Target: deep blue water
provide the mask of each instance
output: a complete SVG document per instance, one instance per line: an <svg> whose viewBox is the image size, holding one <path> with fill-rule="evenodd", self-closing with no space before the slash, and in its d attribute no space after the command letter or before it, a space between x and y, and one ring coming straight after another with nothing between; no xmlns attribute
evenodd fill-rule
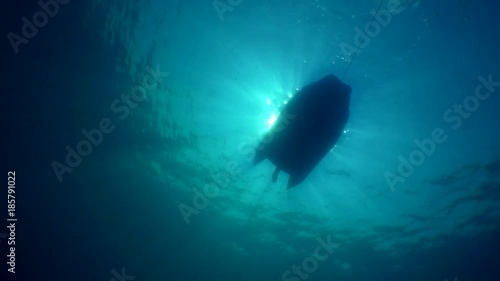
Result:
<svg viewBox="0 0 500 281"><path fill-rule="evenodd" d="M0 237L0 280L151 280L285 280L391 281L500 280L500 113L499 4L495 1L442 0L282 1L188 1L43 0L4 3L2 56L3 172L15 171L15 238L9 241L7 187L4 191ZM297 89L328 74L334 74L352 87L350 118L343 137L302 184L286 192L287 175L281 173L276 183L270 182L274 166L268 161L252 167L252 157L259 140L272 126L272 121ZM15 273L7 272L11 242L15 241ZM372 14L382 4L374 21Z"/></svg>

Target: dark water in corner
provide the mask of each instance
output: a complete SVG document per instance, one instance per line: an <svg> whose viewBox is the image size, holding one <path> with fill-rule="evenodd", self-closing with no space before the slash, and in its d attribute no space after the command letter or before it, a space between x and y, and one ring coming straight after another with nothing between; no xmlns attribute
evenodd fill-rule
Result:
<svg viewBox="0 0 500 281"><path fill-rule="evenodd" d="M499 218L500 186L499 61L498 4L494 1L384 1L367 36L361 35L380 2L374 0L352 1L91 1L43 2L52 4L45 8L35 1L4 5L2 59L4 173L16 171L16 274L7 272L8 230L2 226L0 241L1 280L361 280L365 281L390 280L500 280ZM352 86L351 116L343 137L302 185L285 192L287 176L281 174L276 184L270 183L273 167L268 161L253 168L250 161L255 143L269 128L286 101L303 86L331 72ZM40 25L36 31L24 26L23 17ZM7 227L7 203L2 201L2 220ZM359 51L346 73L357 46Z"/></svg>

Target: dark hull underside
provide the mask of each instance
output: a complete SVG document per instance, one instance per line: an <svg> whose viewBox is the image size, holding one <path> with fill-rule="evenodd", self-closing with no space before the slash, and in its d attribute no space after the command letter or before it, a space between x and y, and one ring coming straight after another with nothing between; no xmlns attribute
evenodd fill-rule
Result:
<svg viewBox="0 0 500 281"><path fill-rule="evenodd" d="M333 75L329 75L304 87L291 99L280 114L274 125L261 142L255 156L254 165L267 158L278 168L272 178L276 179L279 170L286 172L289 176L287 190L301 183L321 160L334 146L340 137L348 120L350 99L351 87L343 83Z"/></svg>

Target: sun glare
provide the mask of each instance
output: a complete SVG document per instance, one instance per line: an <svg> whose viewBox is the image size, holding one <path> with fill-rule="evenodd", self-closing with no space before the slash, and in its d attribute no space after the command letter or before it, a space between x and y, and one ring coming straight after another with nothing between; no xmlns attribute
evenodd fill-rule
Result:
<svg viewBox="0 0 500 281"><path fill-rule="evenodd" d="M267 123L268 128L271 128L272 126L275 122L277 118L276 114L274 113L272 113L272 114L268 120Z"/></svg>

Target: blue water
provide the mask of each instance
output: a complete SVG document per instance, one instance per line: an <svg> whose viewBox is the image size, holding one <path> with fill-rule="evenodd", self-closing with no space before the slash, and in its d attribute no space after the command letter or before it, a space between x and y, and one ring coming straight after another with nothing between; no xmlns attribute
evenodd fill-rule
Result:
<svg viewBox="0 0 500 281"><path fill-rule="evenodd" d="M9 6L2 29L6 36L2 48L3 120L4 172L16 171L16 273L8 272L7 229L0 230L1 280L180 280L274 280L278 281L321 280L391 281L500 280L500 122L499 7L496 1L448 0L444 1L384 0L374 18L380 0L344 1L251 1L241 0L199 1L124 1L106 0L49 2L51 7L32 1ZM274 166L268 161L252 166L254 149L287 101L302 87L328 74L334 74L352 87L350 118L342 138L302 184L286 192L287 175L281 173L276 184L271 182ZM39 23L36 33L21 19Z"/></svg>

